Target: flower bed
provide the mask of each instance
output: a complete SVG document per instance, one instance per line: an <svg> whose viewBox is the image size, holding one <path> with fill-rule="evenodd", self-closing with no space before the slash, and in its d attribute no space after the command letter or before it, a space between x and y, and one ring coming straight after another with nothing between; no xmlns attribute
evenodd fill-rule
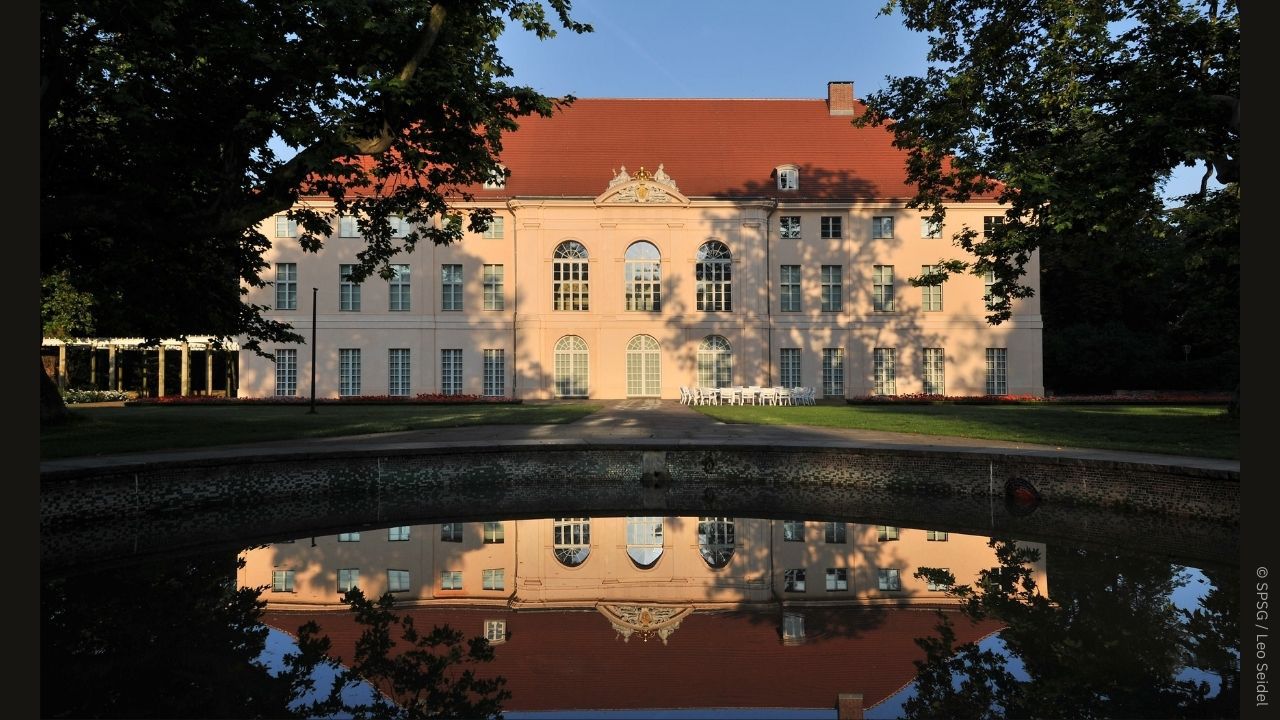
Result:
<svg viewBox="0 0 1280 720"><path fill-rule="evenodd" d="M315 405L434 405L495 404L521 404L521 400L505 397L495 397L463 394L447 395L436 393L423 393L413 397L380 395L372 396L353 396L337 398L315 398ZM180 405L200 405L204 406L227 405L310 405L311 399L296 396L231 398L215 396L187 396L174 395L161 397L143 398L127 401L125 406Z"/></svg>
<svg viewBox="0 0 1280 720"><path fill-rule="evenodd" d="M1107 395L1062 395L1050 396L1016 395L949 396L917 393L888 396L865 396L847 399L847 404L969 404L973 405L1098 404L1169 404L1180 405L1203 404L1227 404L1231 399L1230 392L1171 391L1118 391Z"/></svg>

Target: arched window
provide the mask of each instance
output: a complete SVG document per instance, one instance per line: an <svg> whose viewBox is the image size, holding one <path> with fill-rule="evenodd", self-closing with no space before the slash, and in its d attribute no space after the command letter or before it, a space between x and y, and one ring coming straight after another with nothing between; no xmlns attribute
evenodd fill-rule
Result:
<svg viewBox="0 0 1280 720"><path fill-rule="evenodd" d="M564 336L557 342L554 352L554 374L555 392L557 397L586 397L588 393L588 349L584 340L577 336Z"/></svg>
<svg viewBox="0 0 1280 720"><path fill-rule="evenodd" d="M734 518L726 517L699 517L698 524L698 540L700 553L709 566L713 568L722 568L728 565L734 553L735 541Z"/></svg>
<svg viewBox="0 0 1280 720"><path fill-rule="evenodd" d="M660 355L658 342L649 335L637 335L630 340L627 347L626 365L627 371L627 397L656 397L661 395L660 380Z"/></svg>
<svg viewBox="0 0 1280 720"><path fill-rule="evenodd" d="M581 565L588 557L590 550L590 517L577 517L575 518L554 518L553 523L553 552L557 560L566 566L573 567Z"/></svg>
<svg viewBox="0 0 1280 720"><path fill-rule="evenodd" d="M732 348L723 336L713 335L705 338L701 343L697 352L697 382L700 387L728 387L732 385L733 369Z"/></svg>
<svg viewBox="0 0 1280 720"><path fill-rule="evenodd" d="M559 311L589 311L588 256L586 248L577 241L569 240L559 244L553 254L553 309Z"/></svg>
<svg viewBox="0 0 1280 720"><path fill-rule="evenodd" d="M632 561L641 569L647 569L655 566L663 551L663 517L627 517L627 552Z"/></svg>
<svg viewBox="0 0 1280 720"><path fill-rule="evenodd" d="M661 257L658 248L648 241L637 241L628 247L625 255L624 280L626 310L656 312L661 310L660 286L661 282Z"/></svg>
<svg viewBox="0 0 1280 720"><path fill-rule="evenodd" d="M696 303L698 311L722 311L727 312L732 310L732 258L728 247L722 242L713 240L705 243L698 250L695 272L696 276Z"/></svg>
<svg viewBox="0 0 1280 720"><path fill-rule="evenodd" d="M783 165L776 168L777 186L779 190L788 191L793 191L798 190L799 169L793 165Z"/></svg>

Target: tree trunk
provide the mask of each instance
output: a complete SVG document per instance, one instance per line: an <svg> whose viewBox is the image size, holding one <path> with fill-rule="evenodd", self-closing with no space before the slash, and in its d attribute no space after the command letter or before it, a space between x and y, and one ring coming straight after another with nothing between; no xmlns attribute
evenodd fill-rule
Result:
<svg viewBox="0 0 1280 720"><path fill-rule="evenodd" d="M45 371L43 363L40 363L40 381L41 385L40 398L40 420L42 425L51 424L56 424L64 422L69 418L69 412L55 384Z"/></svg>

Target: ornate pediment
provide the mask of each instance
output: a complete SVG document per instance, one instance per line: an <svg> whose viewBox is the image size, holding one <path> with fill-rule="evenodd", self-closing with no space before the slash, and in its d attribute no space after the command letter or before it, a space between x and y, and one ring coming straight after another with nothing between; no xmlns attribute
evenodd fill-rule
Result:
<svg viewBox="0 0 1280 720"><path fill-rule="evenodd" d="M688 606L644 605L624 605L602 604L597 606L597 610L608 619L617 633L626 642L634 635L647 642L650 637L659 637L665 645L668 638L679 626L682 620L693 612L693 608Z"/></svg>
<svg viewBox="0 0 1280 720"><path fill-rule="evenodd" d="M604 193L596 198L596 203L627 204L659 204L670 203L688 205L688 199L679 192L677 184L665 171L664 166L660 163L655 173L649 173L643 166L633 175L623 166L614 174Z"/></svg>

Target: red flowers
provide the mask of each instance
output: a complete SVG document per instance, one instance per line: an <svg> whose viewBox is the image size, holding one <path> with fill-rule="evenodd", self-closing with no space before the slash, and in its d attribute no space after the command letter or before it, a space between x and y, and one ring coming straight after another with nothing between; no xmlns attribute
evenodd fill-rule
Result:
<svg viewBox="0 0 1280 720"><path fill-rule="evenodd" d="M315 398L316 405L357 405L478 404L516 404L520 401L507 397L497 397L457 394L424 393L413 396L367 395L336 398ZM127 406L158 405L304 405L311 403L310 398L294 396L281 396L230 398L218 396L190 396L172 395L162 397L142 398L126 401Z"/></svg>

